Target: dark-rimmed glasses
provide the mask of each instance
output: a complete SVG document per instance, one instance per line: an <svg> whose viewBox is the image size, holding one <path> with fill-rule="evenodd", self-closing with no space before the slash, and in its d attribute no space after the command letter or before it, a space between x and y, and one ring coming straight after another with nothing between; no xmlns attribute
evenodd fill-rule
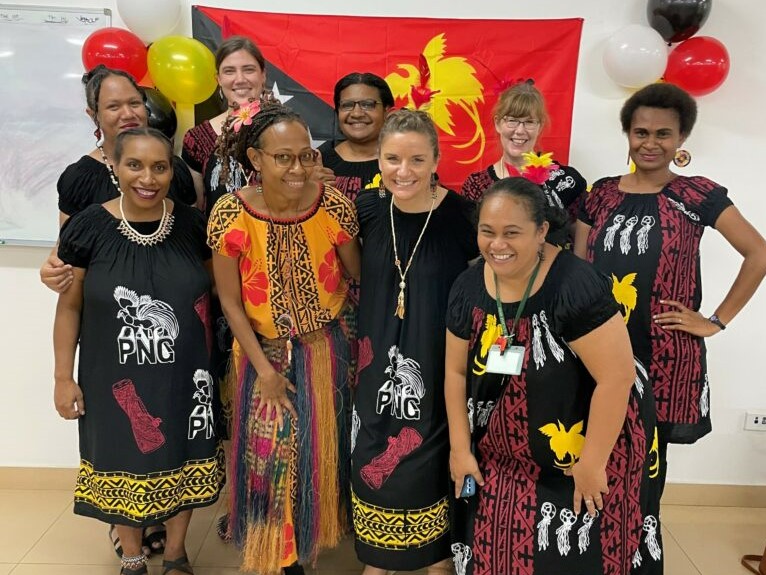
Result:
<svg viewBox="0 0 766 575"><path fill-rule="evenodd" d="M369 112L374 111L378 104L379 106L383 102L372 99L364 99L362 100L346 100L339 102L338 109L339 111L350 112L358 105L362 111Z"/></svg>
<svg viewBox="0 0 766 575"><path fill-rule="evenodd" d="M504 116L501 120L505 126L509 129L515 129L521 124L525 130L533 130L537 129L540 125L540 121L536 119L529 119L523 120L507 116Z"/></svg>
<svg viewBox="0 0 766 575"><path fill-rule="evenodd" d="M316 166L319 152L315 150L309 150L296 155L296 154L286 152L272 153L259 148L259 151L270 156L274 159L276 166L282 168L290 168L294 165L297 158L301 166L306 168Z"/></svg>

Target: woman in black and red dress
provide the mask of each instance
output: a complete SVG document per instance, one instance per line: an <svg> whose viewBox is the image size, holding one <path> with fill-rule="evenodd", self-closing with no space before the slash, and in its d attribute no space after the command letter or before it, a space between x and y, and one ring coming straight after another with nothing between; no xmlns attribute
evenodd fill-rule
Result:
<svg viewBox="0 0 766 575"><path fill-rule="evenodd" d="M704 177L682 177L670 171L669 166L692 129L696 118L696 103L686 92L671 84L651 84L628 98L621 111L621 125L628 138L630 156L636 166L634 173L599 180L583 200L576 232L575 253L587 259L611 278L613 296L621 308L635 354L648 369L657 407L659 464L653 487L661 495L666 475L665 457L668 443L692 444L711 431L709 386L704 339L722 331L752 297L766 273L766 241L732 204L725 188ZM704 315L698 311L701 306L700 239L706 227L715 227L744 258L739 274L723 301Z"/></svg>
<svg viewBox="0 0 766 575"><path fill-rule="evenodd" d="M448 305L445 391L449 420L451 473L458 495L467 475L479 484L477 495L456 502L456 514L465 516L454 524L453 558L458 575L627 574L644 560L639 549L639 534L646 529L656 555L662 548L652 519L644 524L646 502L641 489L654 422L650 393L642 394L647 382L632 357L628 335L611 294L607 279L576 256L545 241L549 228L564 225L566 214L548 207L541 188L523 178L509 178L490 186L479 209L478 241L483 260L465 271L453 284Z"/></svg>

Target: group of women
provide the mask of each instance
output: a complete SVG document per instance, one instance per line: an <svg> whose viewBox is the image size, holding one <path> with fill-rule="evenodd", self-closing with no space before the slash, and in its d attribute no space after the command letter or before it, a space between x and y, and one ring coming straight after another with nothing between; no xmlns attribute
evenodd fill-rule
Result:
<svg viewBox="0 0 766 575"><path fill-rule="evenodd" d="M597 181L589 193L575 168L534 160L547 117L543 97L531 82L520 82L499 95L493 118L502 148L500 160L468 178L460 195L438 183L439 135L426 112L397 110L386 82L372 74L348 74L335 85L334 103L342 139L313 150L305 120L269 96L262 53L245 37L228 38L216 54L220 95L228 110L186 133L181 163L168 139L148 127L140 91L129 76L101 67L85 75L88 110L96 125L97 148L63 173L59 186L62 226L59 245L40 270L44 284L60 293L54 329L56 409L63 418L79 420L81 457L74 512L113 524L123 575L146 574L146 555L164 549L163 574L194 573L183 543L193 508L216 502L225 477L221 439L229 438L229 513L219 521L219 534L242 549L242 569L262 574L297 574L351 530L365 575L424 569L431 574L662 573L660 507L668 443L692 443L711 430L704 339L723 330L753 295L766 272L766 242L733 206L724 188L704 178L677 176L668 166L695 123L696 105L689 95L667 83L641 89L624 104L621 118L635 172ZM709 318L700 313L699 241L705 226L716 227L744 258L730 292ZM78 377L74 373L76 347L80 348Z"/></svg>

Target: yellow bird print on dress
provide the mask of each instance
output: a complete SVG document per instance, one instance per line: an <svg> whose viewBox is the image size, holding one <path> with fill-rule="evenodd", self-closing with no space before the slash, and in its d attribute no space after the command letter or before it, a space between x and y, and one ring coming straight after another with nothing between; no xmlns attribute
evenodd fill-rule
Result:
<svg viewBox="0 0 766 575"><path fill-rule="evenodd" d="M480 350L478 355L474 357L474 367L472 371L476 375L482 375L486 373L486 363L481 363L480 359L485 359L491 346L495 343L502 333L502 327L498 323L495 314L488 314L485 321L485 327L480 338Z"/></svg>
<svg viewBox="0 0 766 575"><path fill-rule="evenodd" d="M612 291L614 299L623 307L624 320L627 325L631 312L635 309L637 301L637 289L633 284L637 274L634 272L626 275L620 280L613 274L611 275L612 281Z"/></svg>
<svg viewBox="0 0 766 575"><path fill-rule="evenodd" d="M550 438L550 448L554 452L556 459L553 464L558 468L565 469L572 467L578 460L586 438L581 434L585 423L582 421L576 423L568 430L558 419L556 424L550 423L538 428L545 436Z"/></svg>
<svg viewBox="0 0 766 575"><path fill-rule="evenodd" d="M485 148L486 138L477 105L483 102L483 86L476 76L476 70L465 58L456 56L446 57L446 35L442 33L432 38L419 56L418 67L406 63L398 64L397 69L406 73L393 72L385 78L396 99L404 99L406 108L427 111L440 130L455 137L454 128L455 124L448 104L456 105L466 113L474 125L474 132L469 141L452 146L458 149L466 149L478 143L478 152L469 160L458 160L458 163L471 164L481 158Z"/></svg>
<svg viewBox="0 0 766 575"><path fill-rule="evenodd" d="M377 190L380 187L381 175L382 174L378 173L373 177L372 181L365 186L364 189L373 189Z"/></svg>
<svg viewBox="0 0 766 575"><path fill-rule="evenodd" d="M659 474L659 469L660 465L658 447L658 434L657 427L655 427L653 440L650 449L650 457L652 462L649 468L649 478L656 478Z"/></svg>

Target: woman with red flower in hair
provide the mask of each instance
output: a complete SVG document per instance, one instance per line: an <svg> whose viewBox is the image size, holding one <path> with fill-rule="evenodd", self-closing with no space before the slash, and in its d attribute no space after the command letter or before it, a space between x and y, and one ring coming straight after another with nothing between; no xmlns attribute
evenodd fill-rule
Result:
<svg viewBox="0 0 766 575"><path fill-rule="evenodd" d="M218 153L254 170L256 184L222 196L213 207L208 226L208 242L214 251L213 266L221 304L234 336L232 370L235 381L232 433L231 502L228 528L235 543L243 549L243 570L267 574L303 574L301 564L314 561L321 549L336 546L349 526L349 448L347 444L346 415L349 406L350 346L343 318L348 288L343 272L358 279L360 269L357 214L353 205L340 191L311 178L319 154L311 148L306 124L295 112L270 99L246 105L226 121Z"/></svg>

